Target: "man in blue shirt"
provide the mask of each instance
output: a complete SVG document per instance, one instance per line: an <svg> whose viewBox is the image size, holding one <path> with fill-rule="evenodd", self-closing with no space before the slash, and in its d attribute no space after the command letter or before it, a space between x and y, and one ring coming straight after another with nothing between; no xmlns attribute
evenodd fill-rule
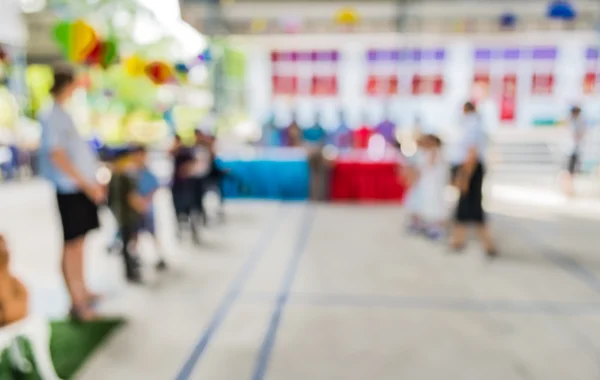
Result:
<svg viewBox="0 0 600 380"><path fill-rule="evenodd" d="M83 245L86 234L99 227L98 206L105 198L105 190L96 182L96 172L98 165L96 154L78 132L72 119L65 107L76 88L73 70L68 67L57 67L54 72L54 84L51 90L53 105L41 114L40 120L42 131L39 164L42 175L55 186L57 197L57 201L63 229L64 246L62 264L63 273L72 301L71 317L86 320L94 319L95 315L89 306L97 297L86 289L83 266Z"/></svg>

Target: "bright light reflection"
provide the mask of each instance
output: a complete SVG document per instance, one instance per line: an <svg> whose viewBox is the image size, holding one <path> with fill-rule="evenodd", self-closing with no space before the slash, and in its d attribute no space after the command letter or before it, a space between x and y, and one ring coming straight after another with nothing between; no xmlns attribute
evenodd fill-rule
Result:
<svg viewBox="0 0 600 380"><path fill-rule="evenodd" d="M371 160L377 161L383 159L385 155L386 142L384 136L377 134L372 136L369 140L367 150L367 154Z"/></svg>
<svg viewBox="0 0 600 380"><path fill-rule="evenodd" d="M401 150L403 154L407 157L411 157L415 155L417 151L417 147L416 143L412 140L406 140L405 142L401 144Z"/></svg>

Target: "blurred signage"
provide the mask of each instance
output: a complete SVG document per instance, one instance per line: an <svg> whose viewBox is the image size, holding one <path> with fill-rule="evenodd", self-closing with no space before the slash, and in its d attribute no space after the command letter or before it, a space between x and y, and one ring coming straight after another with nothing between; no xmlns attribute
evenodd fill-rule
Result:
<svg viewBox="0 0 600 380"><path fill-rule="evenodd" d="M401 52L397 50L390 51L382 50L371 50L367 52L368 71L368 75L366 83L366 93L371 96L389 96L398 94L398 67L401 57Z"/></svg>
<svg viewBox="0 0 600 380"><path fill-rule="evenodd" d="M598 63L600 54L600 50L596 48L588 48L586 52L586 63L583 87L583 93L586 95L592 95L598 93L598 78L599 80L598 72L600 68Z"/></svg>
<svg viewBox="0 0 600 380"><path fill-rule="evenodd" d="M275 51L271 53L273 96L337 96L338 92L338 69L339 53L336 51Z"/></svg>
<svg viewBox="0 0 600 380"><path fill-rule="evenodd" d="M472 97L475 102L481 102L489 98L499 106L499 119L504 122L513 122L516 116L517 80L518 63L521 57L521 50L518 48L476 48L474 52L474 64L475 70L473 82L473 92Z"/></svg>
<svg viewBox="0 0 600 380"><path fill-rule="evenodd" d="M407 56L410 64L417 69L413 75L412 82L412 94L417 96L426 95L433 95L438 96L443 94L445 89L445 83L444 74L446 53L444 49L416 49L408 51Z"/></svg>
<svg viewBox="0 0 600 380"><path fill-rule="evenodd" d="M531 91L532 95L552 95L554 91L554 86L555 82L554 77L555 63L557 55L557 49L553 47L543 47L541 48L535 48L531 51L532 67Z"/></svg>
<svg viewBox="0 0 600 380"><path fill-rule="evenodd" d="M504 122L510 122L515 120L516 114L517 83L517 74L509 73L504 75L502 83L502 87L500 109L500 120Z"/></svg>
<svg viewBox="0 0 600 380"><path fill-rule="evenodd" d="M445 49L401 49L399 50L371 50L367 52L367 76L365 91L369 96L381 96L406 95L420 96L425 95L443 95L445 82L444 73Z"/></svg>
<svg viewBox="0 0 600 380"><path fill-rule="evenodd" d="M555 69L557 54L557 49L553 47L508 47L478 48L474 50L475 71L473 81L473 97L477 102L488 97L498 104L500 120L504 122L514 122L516 118L518 101L522 96L552 96L555 88ZM529 93L519 93L519 81L530 82Z"/></svg>

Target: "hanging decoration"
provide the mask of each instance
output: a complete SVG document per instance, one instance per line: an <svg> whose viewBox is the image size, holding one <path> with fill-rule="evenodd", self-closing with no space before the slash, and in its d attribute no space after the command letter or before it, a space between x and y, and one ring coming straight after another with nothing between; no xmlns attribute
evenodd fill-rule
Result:
<svg viewBox="0 0 600 380"><path fill-rule="evenodd" d="M102 39L90 25L81 19L74 21L61 21L54 26L53 37L60 49L68 60L76 64L92 66L99 66L105 69L119 62L119 45L117 40L111 37ZM189 65L184 62L169 63L162 61L155 61L149 62L137 54L132 55L122 61L124 67L127 74L133 77L147 76L154 84L161 85L174 82L187 83L190 70L199 63L208 63L212 61L212 52L207 48L198 55L198 62ZM3 60L4 53L0 51L0 64Z"/></svg>
<svg viewBox="0 0 600 380"><path fill-rule="evenodd" d="M147 64L145 60L136 55L132 55L132 56L127 58L123 62L125 66L126 72L133 77L138 77L144 75Z"/></svg>
<svg viewBox="0 0 600 380"><path fill-rule="evenodd" d="M179 74L185 74L189 73L189 68L186 64L182 62L179 62L174 65L175 72Z"/></svg>
<svg viewBox="0 0 600 380"><path fill-rule="evenodd" d="M118 46L117 41L113 39L110 39L105 41L97 41L93 49L82 63L92 66L97 65L105 69L112 65L116 63L118 59Z"/></svg>
<svg viewBox="0 0 600 380"><path fill-rule="evenodd" d="M260 19L253 19L250 25L250 31L253 33L260 33L264 32L267 28L268 27L268 23L266 19L258 18Z"/></svg>
<svg viewBox="0 0 600 380"><path fill-rule="evenodd" d="M173 71L171 68L171 66L166 63L158 61L155 61L148 64L145 69L146 74L154 84L159 85L166 84L174 79Z"/></svg>
<svg viewBox="0 0 600 380"><path fill-rule="evenodd" d="M503 14L502 14L499 21L501 29L506 30L514 29L516 25L517 21L517 17L514 13L508 12Z"/></svg>
<svg viewBox="0 0 600 380"><path fill-rule="evenodd" d="M113 39L98 42L98 46L99 55L97 61L94 61L91 63L100 65L101 67L105 69L114 64L118 62L118 46L117 41Z"/></svg>
<svg viewBox="0 0 600 380"><path fill-rule="evenodd" d="M357 25L360 21L360 16L359 12L355 9L350 7L344 7L337 11L335 15L335 22L340 25L348 26L352 26Z"/></svg>
<svg viewBox="0 0 600 380"><path fill-rule="evenodd" d="M556 20L571 21L575 19L577 15L574 7L569 1L565 0L553 0L549 5L547 11L547 16L548 18Z"/></svg>
<svg viewBox="0 0 600 380"><path fill-rule="evenodd" d="M71 61L77 63L84 63L88 57L96 48L99 42L97 35L93 28L83 20L77 20L73 22L67 21L60 21L55 27L53 33L54 38L65 56Z"/></svg>
<svg viewBox="0 0 600 380"><path fill-rule="evenodd" d="M188 83L188 77L190 70L190 66L182 62L179 62L174 65L174 69L175 77L179 83Z"/></svg>
<svg viewBox="0 0 600 380"><path fill-rule="evenodd" d="M206 48L198 57L199 62L203 62L207 63L212 61L212 54L210 50L210 49Z"/></svg>

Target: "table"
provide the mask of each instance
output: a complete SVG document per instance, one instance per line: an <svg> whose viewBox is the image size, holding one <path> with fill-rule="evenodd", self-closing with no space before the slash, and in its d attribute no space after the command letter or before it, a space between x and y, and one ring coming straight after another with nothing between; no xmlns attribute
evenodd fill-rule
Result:
<svg viewBox="0 0 600 380"><path fill-rule="evenodd" d="M270 149L246 155L219 154L218 164L221 168L229 170L230 175L224 180L223 189L226 198L249 198L291 200L307 200L309 195L309 169L305 152L293 149Z"/></svg>
<svg viewBox="0 0 600 380"><path fill-rule="evenodd" d="M400 161L394 153L388 153L383 157L375 159L369 157L365 150L337 158L332 168L330 188L331 201L370 201L399 202L403 200L407 187L401 182L399 174Z"/></svg>

